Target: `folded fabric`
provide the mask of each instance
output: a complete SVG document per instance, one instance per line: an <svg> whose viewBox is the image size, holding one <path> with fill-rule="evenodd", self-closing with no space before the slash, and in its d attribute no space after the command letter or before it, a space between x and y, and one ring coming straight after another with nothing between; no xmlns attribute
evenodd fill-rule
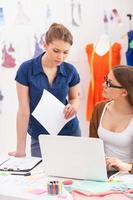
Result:
<svg viewBox="0 0 133 200"><path fill-rule="evenodd" d="M129 200L131 193L133 194L133 190L129 190L125 192L121 191L110 191L106 192L94 193L84 192L76 190L73 190L72 193L73 199L76 200L119 200L117 199L122 200Z"/></svg>

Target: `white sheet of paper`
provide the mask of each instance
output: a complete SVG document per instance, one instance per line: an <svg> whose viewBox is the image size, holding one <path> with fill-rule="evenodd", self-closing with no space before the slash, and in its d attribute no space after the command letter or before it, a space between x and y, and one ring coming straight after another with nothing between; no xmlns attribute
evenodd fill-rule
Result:
<svg viewBox="0 0 133 200"><path fill-rule="evenodd" d="M32 114L39 122L48 132L49 134L53 135L57 135L67 122L74 118L75 116L72 117L66 120L64 117L64 113L63 113L65 106L62 102L57 99L56 97L46 90L44 88L43 94L38 104Z"/></svg>

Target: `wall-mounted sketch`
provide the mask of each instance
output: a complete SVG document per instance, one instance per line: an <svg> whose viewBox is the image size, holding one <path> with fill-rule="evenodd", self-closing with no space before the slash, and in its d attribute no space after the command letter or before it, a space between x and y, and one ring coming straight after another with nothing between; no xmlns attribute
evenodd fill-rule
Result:
<svg viewBox="0 0 133 200"><path fill-rule="evenodd" d="M80 16L82 15L81 10L81 3L76 0L71 0L71 15L72 25L75 26L80 26L82 17Z"/></svg>
<svg viewBox="0 0 133 200"><path fill-rule="evenodd" d="M2 50L2 64L1 65L6 68L12 68L16 66L15 61L15 60L14 56L15 50L12 43L11 42L8 46L5 44L3 45Z"/></svg>
<svg viewBox="0 0 133 200"><path fill-rule="evenodd" d="M121 16L120 15L117 10L118 9L113 8L115 9L113 9L110 11L104 10L104 15L103 19L104 23L109 23L115 21L119 24L123 23L122 22Z"/></svg>
<svg viewBox="0 0 133 200"><path fill-rule="evenodd" d="M115 9L109 10L111 9L107 10L104 10L103 13L104 30L106 34L111 34L110 31L112 28L114 24L119 25L123 24L122 23L122 20L120 15L117 10L118 9L113 8Z"/></svg>
<svg viewBox="0 0 133 200"><path fill-rule="evenodd" d="M112 15L114 15L114 17L119 25L120 24L122 23L122 20L119 13L118 14L118 10L115 8L113 9L112 10Z"/></svg>
<svg viewBox="0 0 133 200"><path fill-rule="evenodd" d="M0 115L2 112L2 102L3 98L2 91L0 89Z"/></svg>
<svg viewBox="0 0 133 200"><path fill-rule="evenodd" d="M109 26L108 28L109 21L107 12L104 10L103 23L104 21L104 30L107 35L109 31L108 30Z"/></svg>
<svg viewBox="0 0 133 200"><path fill-rule="evenodd" d="M47 4L46 7L46 21L47 25L51 24L52 21L51 18L52 15L50 5Z"/></svg>
<svg viewBox="0 0 133 200"><path fill-rule="evenodd" d="M25 12L22 4L19 0L17 3L17 12L16 19L15 23L19 25L25 25L29 23L30 21L30 19Z"/></svg>
<svg viewBox="0 0 133 200"><path fill-rule="evenodd" d="M4 16L4 12L2 7L0 7L0 25L3 25L5 22Z"/></svg>
<svg viewBox="0 0 133 200"><path fill-rule="evenodd" d="M41 55L44 50L43 47L43 36L42 34L40 38L39 39L35 33L34 37L35 41L35 49L33 57L34 58L40 55L40 53Z"/></svg>

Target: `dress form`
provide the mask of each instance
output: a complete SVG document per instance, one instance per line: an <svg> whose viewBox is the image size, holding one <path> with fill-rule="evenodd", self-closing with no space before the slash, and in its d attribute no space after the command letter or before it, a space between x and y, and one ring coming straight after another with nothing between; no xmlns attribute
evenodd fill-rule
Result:
<svg viewBox="0 0 133 200"><path fill-rule="evenodd" d="M86 118L88 121L91 119L92 112L94 107L97 102L104 100L103 95L102 97L103 87L102 88L103 81L103 77L109 73L110 69L120 64L120 54L121 46L120 44L115 42L116 43L111 44L110 39L109 41L109 36L105 34L103 34L100 38L96 45L92 44L94 43L87 44L86 49L87 54L88 58L91 76L89 87L87 103L87 107Z"/></svg>
<svg viewBox="0 0 133 200"><path fill-rule="evenodd" d="M102 56L106 54L109 50L111 45L110 42L109 36L106 34L105 34L101 35L101 36L95 47L95 52L100 56Z"/></svg>

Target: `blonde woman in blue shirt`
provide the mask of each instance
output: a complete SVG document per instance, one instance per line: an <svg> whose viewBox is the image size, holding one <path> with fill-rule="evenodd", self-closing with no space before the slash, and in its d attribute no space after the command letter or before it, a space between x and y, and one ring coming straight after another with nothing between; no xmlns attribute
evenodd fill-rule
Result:
<svg viewBox="0 0 133 200"><path fill-rule="evenodd" d="M31 156L41 157L40 149L39 145L38 136L41 134L49 134L47 131L32 115L33 110L35 109L42 95L44 88L48 91L61 101L65 105L64 113L64 117L67 119L77 114L77 112L79 105L79 88L80 78L78 73L75 67L71 64L63 61L67 58L71 47L73 43L73 38L71 33L65 26L61 24L53 23L50 27L45 36L45 43L44 41L45 52L41 55L36 58L27 61L23 63L18 70L15 78L17 86L17 91L19 106L17 114L17 146L15 152L10 152L9 155L18 157L22 157L26 155L26 145L27 131L31 137ZM77 117L75 117L66 124L59 133L58 135L81 136L79 124Z"/></svg>

